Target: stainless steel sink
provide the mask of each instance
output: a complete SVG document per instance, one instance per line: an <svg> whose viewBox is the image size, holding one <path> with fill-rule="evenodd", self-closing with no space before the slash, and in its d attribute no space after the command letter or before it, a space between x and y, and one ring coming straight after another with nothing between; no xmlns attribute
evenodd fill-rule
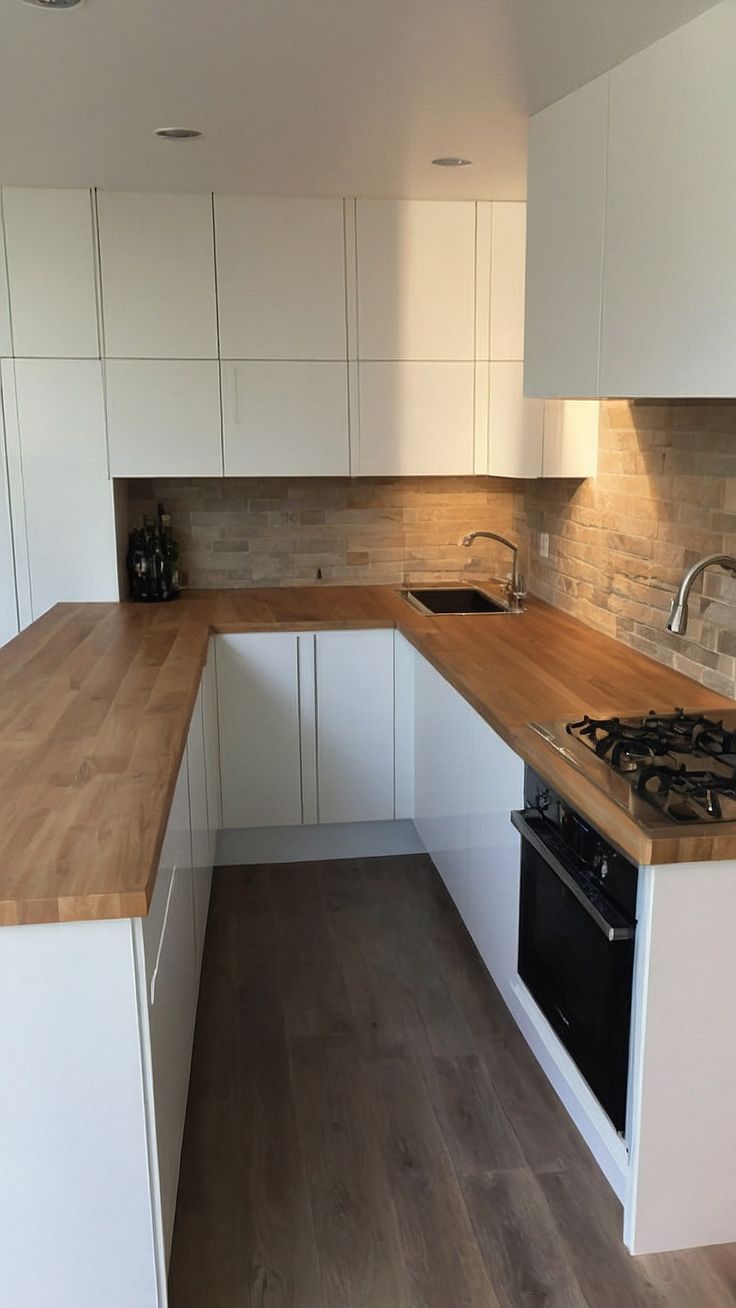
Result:
<svg viewBox="0 0 736 1308"><path fill-rule="evenodd" d="M467 587L432 587L428 588L407 589L397 592L414 608L426 615L508 614L508 608L499 601L492 598L477 588Z"/></svg>

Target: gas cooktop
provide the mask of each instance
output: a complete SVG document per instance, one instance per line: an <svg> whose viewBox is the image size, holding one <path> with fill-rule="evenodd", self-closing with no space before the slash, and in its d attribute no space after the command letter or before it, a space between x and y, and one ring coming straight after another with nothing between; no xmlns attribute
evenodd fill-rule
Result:
<svg viewBox="0 0 736 1308"><path fill-rule="evenodd" d="M701 824L736 820L736 709L714 718L676 708L670 715L652 712L642 717L585 718L573 723L532 724L534 730L644 825Z"/></svg>

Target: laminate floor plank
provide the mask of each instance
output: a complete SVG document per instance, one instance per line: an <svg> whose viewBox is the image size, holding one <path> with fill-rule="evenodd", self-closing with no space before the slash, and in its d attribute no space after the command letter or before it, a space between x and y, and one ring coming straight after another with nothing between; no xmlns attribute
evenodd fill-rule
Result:
<svg viewBox="0 0 736 1308"><path fill-rule="evenodd" d="M621 1208L516 1028L429 859L415 857L216 870L204 957L170 1277L170 1308L664 1308L736 1308L736 1245L631 1259L623 1245Z"/></svg>

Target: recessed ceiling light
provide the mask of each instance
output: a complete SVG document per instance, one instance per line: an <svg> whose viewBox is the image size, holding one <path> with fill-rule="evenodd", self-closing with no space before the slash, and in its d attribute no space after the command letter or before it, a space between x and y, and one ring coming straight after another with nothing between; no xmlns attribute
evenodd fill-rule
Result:
<svg viewBox="0 0 736 1308"><path fill-rule="evenodd" d="M154 135L161 138L169 140L187 140L199 138L203 136L203 132L197 129L180 127L163 128L154 130Z"/></svg>
<svg viewBox="0 0 736 1308"><path fill-rule="evenodd" d="M431 161L433 165L442 167L455 168L470 166L473 162L469 159L459 156L438 157Z"/></svg>
<svg viewBox="0 0 736 1308"><path fill-rule="evenodd" d="M44 9L69 9L78 6L82 0L24 0L24 2Z"/></svg>

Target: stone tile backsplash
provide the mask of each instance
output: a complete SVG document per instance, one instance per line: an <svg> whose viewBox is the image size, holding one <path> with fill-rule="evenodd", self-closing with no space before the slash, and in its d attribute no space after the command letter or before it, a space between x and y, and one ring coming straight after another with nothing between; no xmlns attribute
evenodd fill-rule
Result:
<svg viewBox="0 0 736 1308"><path fill-rule="evenodd" d="M703 553L736 551L736 401L614 401L602 403L598 477L586 481L546 480L515 482L484 478L268 479L181 479L128 482L129 523L134 525L162 499L170 510L181 549L184 583L194 588L281 585L426 582L508 575L508 553L482 540L470 553L457 543L470 528L485 528L518 537L529 590L588 624L730 696L736 694L736 578L711 570L693 592L687 636L671 637L665 626L671 595L684 570ZM549 558L539 557L539 532L549 533Z"/></svg>
<svg viewBox="0 0 736 1308"><path fill-rule="evenodd" d="M328 584L389 583L440 581L462 576L483 580L496 573L509 574L509 553L481 540L472 551L459 546L460 537L473 528L488 528L507 535L511 532L514 502L513 483L480 478L187 479L128 481L128 525L139 525L143 514L152 514L160 499L171 513L174 533L180 544L182 579L191 588L305 585L321 580Z"/></svg>

